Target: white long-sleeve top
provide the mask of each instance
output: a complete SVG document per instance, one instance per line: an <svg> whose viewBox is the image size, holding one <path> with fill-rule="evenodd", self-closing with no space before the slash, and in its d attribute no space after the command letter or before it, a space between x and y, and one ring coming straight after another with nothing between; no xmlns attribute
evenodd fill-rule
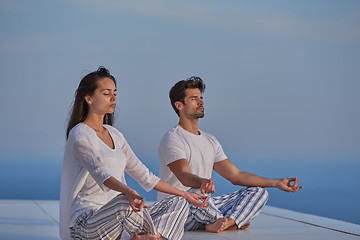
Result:
<svg viewBox="0 0 360 240"><path fill-rule="evenodd" d="M146 191L150 191L158 183L160 179L152 173L149 170L135 155L124 137L118 130L109 125L103 125L109 132L113 140L115 148L113 150L108 146L97 136L95 131L85 124L79 123L70 131L68 139L66 143L63 164L61 180L60 203L60 235L62 239L70 239L70 227L74 226L75 222L82 213L90 209L96 211L117 195L120 193L108 188L103 184L105 180L112 176L126 185L124 171L136 180Z"/></svg>

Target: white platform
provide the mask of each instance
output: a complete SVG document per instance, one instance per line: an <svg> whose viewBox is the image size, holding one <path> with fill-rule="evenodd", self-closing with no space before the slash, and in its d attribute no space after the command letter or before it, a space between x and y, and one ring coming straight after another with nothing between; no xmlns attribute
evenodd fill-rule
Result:
<svg viewBox="0 0 360 240"><path fill-rule="evenodd" d="M183 239L202 240L229 239L260 240L290 240L337 240L360 239L360 225L345 222L296 212L273 207L266 206L261 214L253 220L249 229L245 230L226 231L218 234L212 233L207 233L203 231L185 232ZM22 239L31 240L60 240L58 232L59 213L58 210L59 201L40 201L4 200L0 200L0 240L18 240Z"/></svg>

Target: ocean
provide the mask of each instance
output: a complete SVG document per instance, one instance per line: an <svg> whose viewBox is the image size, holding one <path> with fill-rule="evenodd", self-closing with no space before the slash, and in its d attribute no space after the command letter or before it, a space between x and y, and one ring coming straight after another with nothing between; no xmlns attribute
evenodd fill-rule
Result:
<svg viewBox="0 0 360 240"><path fill-rule="evenodd" d="M359 172L360 166L360 161L356 160L333 159L329 160L307 159L305 160L289 158L289 161L244 159L235 163L240 170L250 172L262 176L272 178L292 177L296 176L300 179L299 183L305 187L296 193L287 193L277 189L268 188L269 198L268 205L345 221L353 223L360 224L360 209L359 205L360 193L359 188L360 176ZM0 179L0 199L25 199L48 200L59 200L60 184L62 162L62 158L1 158ZM218 195L231 192L241 188L238 186L234 186L214 172L216 193L213 195ZM156 191L145 192L130 176L126 175L127 184L134 189L149 201L156 201ZM156 158L140 158L148 160L144 162L154 174L158 174L158 163Z"/></svg>

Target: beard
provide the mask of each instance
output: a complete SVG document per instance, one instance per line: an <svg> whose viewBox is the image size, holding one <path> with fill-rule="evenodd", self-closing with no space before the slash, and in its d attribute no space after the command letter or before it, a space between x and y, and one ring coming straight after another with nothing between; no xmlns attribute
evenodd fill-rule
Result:
<svg viewBox="0 0 360 240"><path fill-rule="evenodd" d="M199 118L203 118L204 116L204 112L198 112L200 113L196 113L193 115L195 119L196 117L198 119Z"/></svg>
<svg viewBox="0 0 360 240"><path fill-rule="evenodd" d="M196 119L203 118L204 116L204 109L201 111L198 110L201 108L203 108L203 106L199 107L195 108L197 109L187 109L185 108L184 114L190 119ZM183 105L186 106L186 104Z"/></svg>

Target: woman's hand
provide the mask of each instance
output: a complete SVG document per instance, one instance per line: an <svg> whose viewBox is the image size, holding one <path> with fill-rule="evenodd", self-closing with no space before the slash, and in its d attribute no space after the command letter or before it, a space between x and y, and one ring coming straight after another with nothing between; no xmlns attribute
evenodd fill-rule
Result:
<svg viewBox="0 0 360 240"><path fill-rule="evenodd" d="M138 194L134 189L131 193L127 194L128 198L129 198L129 202L130 206L135 212L139 212L140 211L144 208L148 208L147 207L145 204L145 199L139 195Z"/></svg>
<svg viewBox="0 0 360 240"><path fill-rule="evenodd" d="M143 209L143 208L147 208L147 206L145 206L145 199L139 195L136 191L132 189L125 184L119 181L115 178L111 176L106 180L104 181L104 185L109 188L116 191L120 192L127 196L129 199L129 203L132 209L137 212Z"/></svg>
<svg viewBox="0 0 360 240"><path fill-rule="evenodd" d="M190 203L196 207L203 209L207 208L209 206L208 204L208 200L209 200L207 196L201 196L194 193L186 192L184 192L184 198ZM203 199L203 201L199 201L199 199Z"/></svg>

